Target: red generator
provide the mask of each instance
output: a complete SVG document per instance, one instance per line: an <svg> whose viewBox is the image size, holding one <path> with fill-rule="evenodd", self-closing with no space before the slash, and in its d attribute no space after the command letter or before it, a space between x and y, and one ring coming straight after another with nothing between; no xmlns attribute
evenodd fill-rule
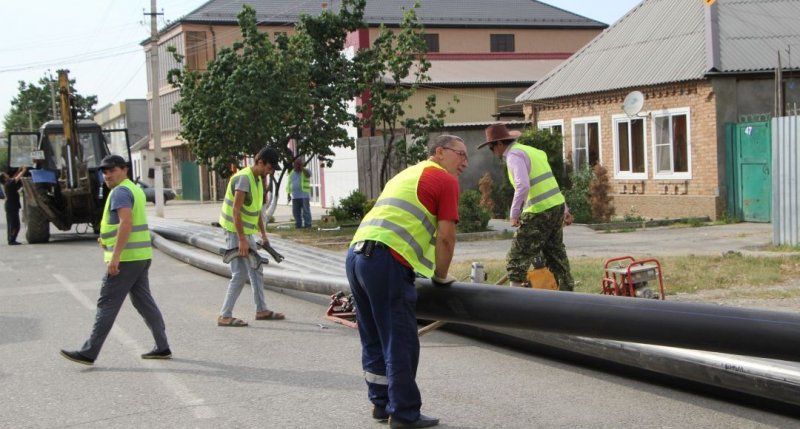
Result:
<svg viewBox="0 0 800 429"><path fill-rule="evenodd" d="M607 260L604 265L604 277L602 281L602 294L609 295L665 300L665 295L661 265L658 260L652 258L648 259L636 260L631 256L624 256ZM654 292L647 282L658 281L658 291Z"/></svg>

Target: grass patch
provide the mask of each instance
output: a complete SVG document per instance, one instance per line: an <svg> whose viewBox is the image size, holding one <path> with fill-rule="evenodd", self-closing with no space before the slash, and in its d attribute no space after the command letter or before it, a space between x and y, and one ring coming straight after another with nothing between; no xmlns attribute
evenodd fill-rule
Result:
<svg viewBox="0 0 800 429"><path fill-rule="evenodd" d="M776 252L784 252L788 253L792 252L796 252L800 253L800 245L793 246L787 245L767 245L762 248L762 250Z"/></svg>
<svg viewBox="0 0 800 429"><path fill-rule="evenodd" d="M800 255L789 255L782 257L754 257L737 254L728 254L724 256L674 256L657 258L662 266L665 289L668 295L699 292L704 290L767 286L783 283L791 279L800 277ZM587 293L600 293L605 258L576 258L570 260L572 274L577 283L575 291ZM505 261L493 260L482 262L488 277L487 283L493 284L505 274ZM451 268L451 274L460 280L468 276L472 265L468 262L454 264ZM773 294L781 292L773 291L763 291L758 293ZM652 289L658 285L650 285ZM751 293L757 293L756 288Z"/></svg>
<svg viewBox="0 0 800 429"><path fill-rule="evenodd" d="M268 232L273 233L284 239L289 239L304 244L331 250L346 250L358 226L337 226L312 224L312 228L302 229L297 229L292 225L284 224L277 226L271 226L267 228ZM282 226L288 225L288 229Z"/></svg>

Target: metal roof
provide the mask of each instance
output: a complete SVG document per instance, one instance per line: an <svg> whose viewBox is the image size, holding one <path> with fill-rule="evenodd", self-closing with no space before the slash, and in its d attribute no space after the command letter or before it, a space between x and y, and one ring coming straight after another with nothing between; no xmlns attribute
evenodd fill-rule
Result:
<svg viewBox="0 0 800 429"><path fill-rule="evenodd" d="M782 68L797 68L800 63L800 0L735 0L722 1L718 10L720 58L719 71L728 72L757 71L774 70L777 63L777 51L782 50ZM792 47L796 50L793 54ZM792 55L795 59L791 60Z"/></svg>
<svg viewBox="0 0 800 429"><path fill-rule="evenodd" d="M427 27L457 26L462 27L471 27L596 28L606 28L606 24L533 0L423 0L421 7L417 11L420 22ZM249 4L255 8L259 22L266 24L292 24L298 22L300 14L318 15L322 9L322 4L326 3L330 9L338 9L341 5L341 0L210 0L166 28L182 23L222 23L237 24L236 16L241 12L243 4ZM413 8L414 0L367 0L364 19L369 25L397 25L402 21L403 9Z"/></svg>
<svg viewBox="0 0 800 429"><path fill-rule="evenodd" d="M728 72L764 71L774 69L778 50L787 48L792 44L800 45L800 31L797 23L800 18L800 3L796 0L718 0L710 7L698 0L644 0L566 61L518 97L517 102L531 101L604 91L702 79L711 71Z"/></svg>

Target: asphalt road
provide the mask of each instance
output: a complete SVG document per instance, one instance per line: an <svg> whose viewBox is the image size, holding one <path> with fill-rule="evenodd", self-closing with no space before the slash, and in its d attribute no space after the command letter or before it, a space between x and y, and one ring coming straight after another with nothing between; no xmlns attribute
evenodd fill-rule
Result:
<svg viewBox="0 0 800 429"><path fill-rule="evenodd" d="M94 367L83 367L59 357L59 348L78 348L90 331L103 265L94 238L58 233L49 245L0 246L0 383L3 387L3 399L0 403L0 427L163 428L251 428L269 426L299 428L383 428L387 425L371 421L359 362L360 352L357 332L323 319L325 297L303 295L295 292L267 290L268 305L288 315L285 321L255 322L248 328L218 328L214 322L225 292L226 279L190 267L156 251L150 277L153 291L165 317L174 357L172 361L142 361L138 355L153 347L149 332L130 304L126 303ZM417 378L423 394L423 412L442 418L442 428L775 428L795 428L800 422L784 415L662 385L480 343L441 330L422 337L422 358ZM235 315L252 320L253 300L246 289L239 299Z"/></svg>

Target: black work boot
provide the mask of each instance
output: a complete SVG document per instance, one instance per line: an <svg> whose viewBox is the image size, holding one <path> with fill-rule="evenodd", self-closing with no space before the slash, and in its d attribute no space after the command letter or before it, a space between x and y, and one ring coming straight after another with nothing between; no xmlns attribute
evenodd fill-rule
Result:
<svg viewBox="0 0 800 429"><path fill-rule="evenodd" d="M409 422L397 419L390 417L389 421L389 425L391 429L407 428L422 428L435 426L439 424L439 419L437 418L430 417L420 414L419 418L413 422Z"/></svg>
<svg viewBox="0 0 800 429"><path fill-rule="evenodd" d="M377 405L374 405L372 412L372 415L373 419L380 421L384 421L388 420L390 416L389 415L385 408Z"/></svg>

